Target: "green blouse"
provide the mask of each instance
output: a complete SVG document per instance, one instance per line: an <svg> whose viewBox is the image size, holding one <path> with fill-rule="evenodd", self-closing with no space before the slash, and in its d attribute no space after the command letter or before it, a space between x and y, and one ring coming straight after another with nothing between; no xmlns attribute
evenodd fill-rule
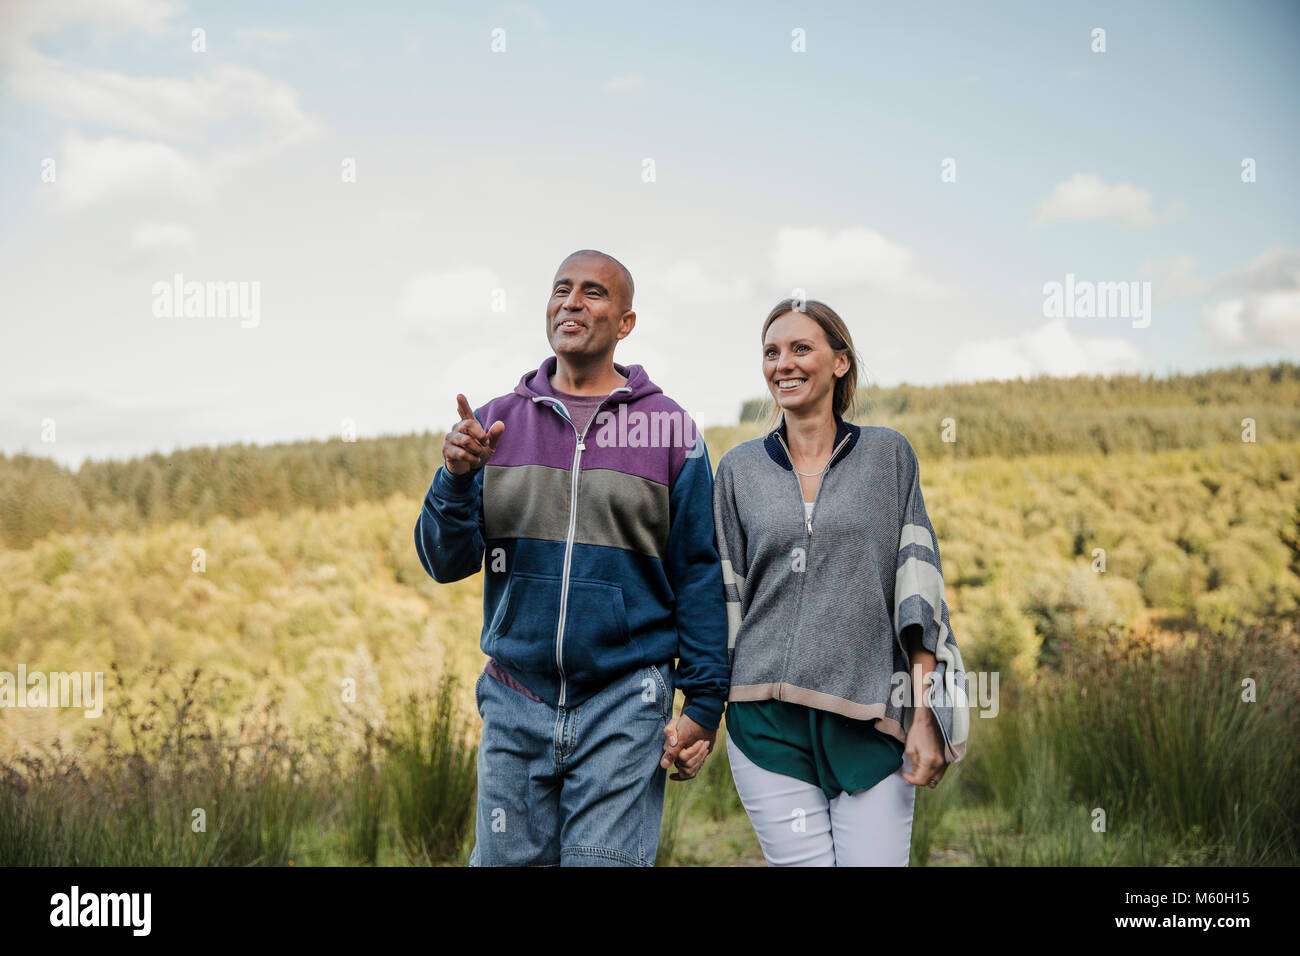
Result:
<svg viewBox="0 0 1300 956"><path fill-rule="evenodd" d="M843 792L853 793L871 788L903 766L904 743L876 729L874 721L857 720L806 706L773 699L758 701L729 702L726 709L726 727L733 741L752 762L768 771L789 776L820 787L829 801ZM813 503L804 501L805 513L811 517Z"/></svg>
<svg viewBox="0 0 1300 956"><path fill-rule="evenodd" d="M759 701L729 702L726 711L726 728L733 741L748 758L763 769L789 776L820 787L829 801L844 792L854 793L874 786L902 766L904 743L876 729L874 722L858 720L784 701L770 699Z"/></svg>

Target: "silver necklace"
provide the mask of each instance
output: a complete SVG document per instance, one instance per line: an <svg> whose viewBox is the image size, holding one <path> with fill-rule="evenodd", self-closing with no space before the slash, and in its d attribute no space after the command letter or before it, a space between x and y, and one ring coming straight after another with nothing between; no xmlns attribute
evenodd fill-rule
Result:
<svg viewBox="0 0 1300 956"><path fill-rule="evenodd" d="M805 477L818 477L824 473L829 465L829 458L827 464L817 472L813 473L804 473L795 469L796 474Z"/></svg>
<svg viewBox="0 0 1300 956"><path fill-rule="evenodd" d="M831 454L823 468L814 473L804 473L795 468L793 462L793 455L787 446L786 451L791 463L792 470L798 475L805 477L817 477L823 474L827 469L835 453L835 449L832 450Z"/></svg>

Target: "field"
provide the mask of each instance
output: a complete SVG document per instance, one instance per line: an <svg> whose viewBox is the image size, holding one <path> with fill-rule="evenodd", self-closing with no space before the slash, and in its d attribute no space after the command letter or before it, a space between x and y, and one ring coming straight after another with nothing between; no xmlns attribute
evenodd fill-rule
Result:
<svg viewBox="0 0 1300 956"><path fill-rule="evenodd" d="M38 456L0 457L0 671L103 673L103 716L87 719L80 708L0 706L0 864L464 864L472 843L481 589L479 576L446 586L430 580L415 557L411 529L440 458L441 434L192 450L122 462L90 462L74 473ZM870 390L860 422L898 427L917 448L926 503L939 538L954 632L970 672L998 672L998 694L973 713L968 754L934 791L917 792L913 865L1295 864L1300 861L1300 771L1286 718L1300 702L1300 366L1284 364L1159 380L1125 377ZM659 863L695 865L762 864L761 852L736 797L721 746L696 782L669 784ZM757 406L747 403L736 426L705 431L711 460L760 430Z"/></svg>

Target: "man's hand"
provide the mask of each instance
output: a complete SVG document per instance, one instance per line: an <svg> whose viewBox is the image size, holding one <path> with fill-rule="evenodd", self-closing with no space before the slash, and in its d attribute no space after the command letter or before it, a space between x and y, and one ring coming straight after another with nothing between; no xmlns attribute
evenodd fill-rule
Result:
<svg viewBox="0 0 1300 956"><path fill-rule="evenodd" d="M675 764L678 771L670 775L670 780L681 781L694 779L714 744L717 731L705 729L684 714L682 715L669 721L664 730L665 736L664 755L661 759L661 767L667 769Z"/></svg>
<svg viewBox="0 0 1300 956"><path fill-rule="evenodd" d="M447 432L442 449L445 467L450 474L460 475L484 466L494 452L505 427L504 422L496 421L487 432L476 419L464 395L457 394L457 410L460 420Z"/></svg>

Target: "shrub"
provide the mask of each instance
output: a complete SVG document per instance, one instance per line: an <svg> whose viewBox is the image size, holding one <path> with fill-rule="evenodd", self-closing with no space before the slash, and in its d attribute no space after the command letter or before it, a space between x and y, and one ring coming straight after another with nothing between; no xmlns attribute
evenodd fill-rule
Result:
<svg viewBox="0 0 1300 956"><path fill-rule="evenodd" d="M969 596L969 612L963 612L962 619L970 622L965 635L958 631L958 640L963 649L963 661L968 671L1000 672L1002 679L1024 680L1032 674L1037 664L1042 639L1030 618L1026 617L1007 595L1004 586L977 590Z"/></svg>
<svg viewBox="0 0 1300 956"><path fill-rule="evenodd" d="M1029 616L1042 640L1038 656L1038 665L1052 667L1058 664L1067 645L1108 641L1112 631L1122 631L1132 626L1137 612L1135 589L1121 582L1103 582L1101 573L1092 571L1088 565L1077 564L1060 573L1039 575L1029 583L1027 598L1021 608Z"/></svg>

